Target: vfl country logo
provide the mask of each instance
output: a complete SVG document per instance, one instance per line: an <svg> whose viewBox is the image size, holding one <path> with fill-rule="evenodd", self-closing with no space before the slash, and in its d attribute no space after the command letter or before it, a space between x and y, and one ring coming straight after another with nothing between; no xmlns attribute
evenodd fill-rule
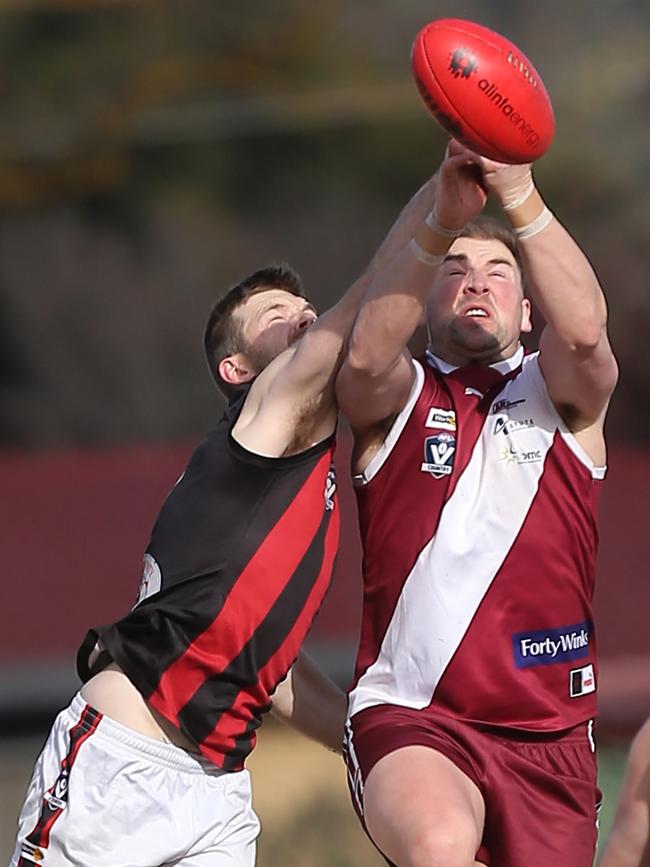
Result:
<svg viewBox="0 0 650 867"><path fill-rule="evenodd" d="M455 451L456 440L454 434L442 432L426 438L424 444L424 461L421 465L421 471L430 472L434 478L439 478L451 474L453 469L453 458Z"/></svg>
<svg viewBox="0 0 650 867"><path fill-rule="evenodd" d="M476 60L475 56L463 49L456 49L452 54L450 59L449 70L455 78L469 79L478 68L478 64Z"/></svg>

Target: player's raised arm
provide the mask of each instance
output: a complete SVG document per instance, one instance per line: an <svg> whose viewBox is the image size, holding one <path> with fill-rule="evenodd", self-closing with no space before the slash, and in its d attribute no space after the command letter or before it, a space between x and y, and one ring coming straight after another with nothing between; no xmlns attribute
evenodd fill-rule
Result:
<svg viewBox="0 0 650 867"><path fill-rule="evenodd" d="M407 244L417 227L432 208L437 179L433 177L425 183L405 206L364 273L350 288L336 305L319 317L307 302L279 310L271 298L259 303L262 307L261 316L274 317L277 327L288 332L289 349L274 360L260 374L249 358L238 356L221 363L223 368L220 374L235 384L256 378L234 432L238 441L248 448L269 453L282 453L293 434L297 406L312 402L311 408L322 422L312 434L316 439L325 434L322 429L330 426L336 414L334 399L334 379L342 358L343 349L365 291L376 273L384 268ZM275 434L271 443L267 440L271 426Z"/></svg>
<svg viewBox="0 0 650 867"><path fill-rule="evenodd" d="M434 208L430 215L420 223L409 245L383 269L377 269L372 285L367 292L353 328L346 357L337 380L337 400L353 428L359 430L382 424L397 414L406 402L412 383L413 371L406 345L422 318L435 273L442 263L449 248L466 223L478 215L484 206L486 195L471 159L453 152L447 153L440 168Z"/></svg>
<svg viewBox="0 0 650 867"><path fill-rule="evenodd" d="M573 433L585 432L592 427L600 428L602 419L617 380L617 366L607 336L607 310L604 296L593 268L576 242L549 210L534 183L530 165L510 166L482 159L482 165L486 186L499 200L518 238L527 286L547 323L540 342L540 364L550 396ZM585 444L595 460L604 460L604 449L596 442Z"/></svg>

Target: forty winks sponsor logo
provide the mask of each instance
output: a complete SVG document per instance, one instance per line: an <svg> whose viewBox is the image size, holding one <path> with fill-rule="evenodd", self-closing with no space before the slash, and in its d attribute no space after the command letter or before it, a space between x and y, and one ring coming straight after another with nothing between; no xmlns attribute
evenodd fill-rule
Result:
<svg viewBox="0 0 650 867"><path fill-rule="evenodd" d="M564 662L583 658L589 656L589 644L593 631L593 625L590 621L552 629L516 633L512 637L514 658L516 666L520 668Z"/></svg>

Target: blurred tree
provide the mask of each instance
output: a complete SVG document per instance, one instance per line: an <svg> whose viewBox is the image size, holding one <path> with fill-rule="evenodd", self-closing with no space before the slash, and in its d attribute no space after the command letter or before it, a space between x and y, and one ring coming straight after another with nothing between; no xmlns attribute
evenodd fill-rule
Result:
<svg viewBox="0 0 650 867"><path fill-rule="evenodd" d="M412 36L432 15L424 0L313 4L301 0L251 1L246 7L203 0L143 0L139 2L5 2L0 5L0 206L0 303L6 315L3 349L4 441L32 445L195 434L211 424L220 403L205 372L199 346L203 319L215 295L249 271L272 259L290 259L301 269L318 305L327 307L361 268L402 204L437 163L445 137L425 113L410 79L408 56ZM613 341L623 363L623 376L609 426L616 436L635 439L650 436L650 420L638 403L648 384L644 334L650 315L646 284L650 131L644 114L650 88L650 11L642 0L619 0L612 4L467 0L461 14L505 32L533 57L551 93L558 121L557 141L536 170L549 202L590 253L610 297ZM457 15L455 5L437 10L438 15Z"/></svg>

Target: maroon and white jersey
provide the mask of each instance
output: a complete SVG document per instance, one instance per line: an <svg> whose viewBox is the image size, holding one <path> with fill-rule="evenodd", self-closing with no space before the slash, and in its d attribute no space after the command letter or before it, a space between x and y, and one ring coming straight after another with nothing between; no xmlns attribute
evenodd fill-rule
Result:
<svg viewBox="0 0 650 867"><path fill-rule="evenodd" d="M350 715L380 703L421 709L431 707L470 722L528 730L554 731L568 728L595 716L596 666L592 608L597 541L596 506L604 468L596 467L566 427L548 396L537 353L524 358L522 349L511 359L488 367L476 364L457 369L429 354L421 362L414 360L415 380L406 406L395 421L383 445L356 483L364 557L364 611L354 686L350 695Z"/></svg>

